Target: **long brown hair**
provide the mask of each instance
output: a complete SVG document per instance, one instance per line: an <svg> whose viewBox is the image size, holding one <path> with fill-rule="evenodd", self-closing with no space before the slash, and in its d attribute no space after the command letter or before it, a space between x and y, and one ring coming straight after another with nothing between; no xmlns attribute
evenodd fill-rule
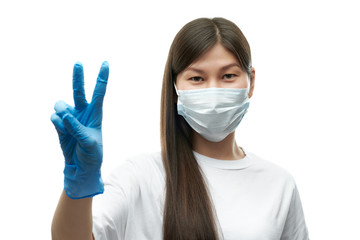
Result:
<svg viewBox="0 0 360 240"><path fill-rule="evenodd" d="M206 240L219 240L219 235L216 214L203 174L194 156L192 149L192 129L181 116L177 115L177 107L176 103L177 97L174 87L177 75L217 43L221 43L225 48L232 52L239 62L243 70L247 72L251 80L251 56L249 44L240 29L232 22L223 18L199 18L188 23L176 35L170 48L163 79L161 101L161 139L162 157L166 175L166 194L163 219L163 240L170 240Z"/></svg>

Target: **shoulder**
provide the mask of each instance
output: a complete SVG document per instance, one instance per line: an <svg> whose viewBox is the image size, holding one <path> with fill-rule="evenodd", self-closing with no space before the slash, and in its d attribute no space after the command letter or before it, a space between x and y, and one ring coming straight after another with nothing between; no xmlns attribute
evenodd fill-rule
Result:
<svg viewBox="0 0 360 240"><path fill-rule="evenodd" d="M125 175L130 175L134 177L138 177L145 178L149 175L163 175L164 170L163 169L162 157L160 152L154 152L152 153L142 153L134 155L128 158L122 162L115 168L113 170L111 175L114 176L114 175L118 176L122 174Z"/></svg>
<svg viewBox="0 0 360 240"><path fill-rule="evenodd" d="M122 190L127 193L132 192L142 186L146 186L151 183L156 182L160 184L163 180L165 174L164 174L161 155L158 151L154 153L139 154L131 156L111 170L110 174L106 176L105 180L105 184Z"/></svg>
<svg viewBox="0 0 360 240"><path fill-rule="evenodd" d="M246 152L247 156L251 159L252 163L251 167L252 169L266 178L270 181L279 181L285 183L291 188L294 188L296 184L293 176L292 173L285 168L276 163L271 160L266 159L259 156L251 152Z"/></svg>
<svg viewBox="0 0 360 240"><path fill-rule="evenodd" d="M162 168L162 159L161 152L155 152L151 153L143 153L134 155L128 158L125 162L125 164L129 164L138 169L143 169L145 170L149 168L149 167L154 168Z"/></svg>

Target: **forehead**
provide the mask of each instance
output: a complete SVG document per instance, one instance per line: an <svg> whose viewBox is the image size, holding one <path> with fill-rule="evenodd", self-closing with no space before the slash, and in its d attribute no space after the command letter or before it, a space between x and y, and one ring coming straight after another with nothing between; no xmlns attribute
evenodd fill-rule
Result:
<svg viewBox="0 0 360 240"><path fill-rule="evenodd" d="M237 63L238 66L240 66L238 59L237 59L233 53L232 53L219 43L217 43L204 54L197 59L191 64L190 64L189 68L194 67L213 67L217 66L233 64L233 63Z"/></svg>

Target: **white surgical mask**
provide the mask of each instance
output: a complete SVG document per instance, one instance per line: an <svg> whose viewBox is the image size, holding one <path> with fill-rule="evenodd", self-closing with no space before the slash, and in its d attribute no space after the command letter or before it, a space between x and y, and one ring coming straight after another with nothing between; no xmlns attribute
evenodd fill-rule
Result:
<svg viewBox="0 0 360 240"><path fill-rule="evenodd" d="M194 130L207 140L213 142L220 142L227 136L236 129L246 112L249 106L249 100L248 96L249 90L248 88L237 89L229 88L208 88L192 90L177 90L175 85L175 87L178 97L177 110L179 115L183 116L186 121L192 128Z"/></svg>

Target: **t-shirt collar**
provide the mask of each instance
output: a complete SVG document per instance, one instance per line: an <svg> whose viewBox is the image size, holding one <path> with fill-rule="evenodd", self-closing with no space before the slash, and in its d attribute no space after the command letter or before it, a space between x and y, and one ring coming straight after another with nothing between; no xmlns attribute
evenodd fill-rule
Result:
<svg viewBox="0 0 360 240"><path fill-rule="evenodd" d="M201 154L197 152L193 151L195 157L199 164L203 164L209 166L221 169L230 169L228 170L235 169L244 169L250 166L252 162L251 158L248 153L244 153L246 154L244 158L237 160L224 160L212 158Z"/></svg>

